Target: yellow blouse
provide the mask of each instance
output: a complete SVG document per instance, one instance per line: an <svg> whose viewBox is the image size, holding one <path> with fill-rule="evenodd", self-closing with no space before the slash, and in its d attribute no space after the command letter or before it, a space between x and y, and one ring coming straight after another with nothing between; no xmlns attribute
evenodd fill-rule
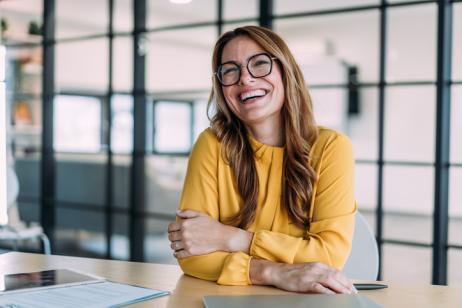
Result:
<svg viewBox="0 0 462 308"><path fill-rule="evenodd" d="M185 274L227 285L244 285L251 284L249 276L249 264L252 257L290 264L306 262L322 262L341 270L346 261L350 251L354 225L354 215L356 211L356 203L354 197L354 160L351 142L346 136L333 130L320 127L320 133L310 152L310 163L317 172L317 180L314 185L311 203L311 225L309 230L304 230L291 223L281 204L282 167L283 161L283 148L265 145L250 137L250 141L255 154L259 185L256 218L247 230L255 233L248 254L241 252L231 253L219 251L210 254L179 259L179 263ZM203 212L222 222L239 212L240 197L236 189L230 166L223 160L220 143L211 129L206 129L199 137L191 152L179 209L189 209Z"/></svg>

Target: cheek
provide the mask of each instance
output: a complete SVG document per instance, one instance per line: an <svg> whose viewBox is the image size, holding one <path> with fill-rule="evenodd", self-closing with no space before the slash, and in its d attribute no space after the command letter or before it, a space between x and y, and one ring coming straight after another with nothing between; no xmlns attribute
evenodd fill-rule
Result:
<svg viewBox="0 0 462 308"><path fill-rule="evenodd" d="M235 107L237 103L234 95L232 90L228 88L224 88L223 90L223 94L226 104L231 110L234 113L236 113L236 107Z"/></svg>
<svg viewBox="0 0 462 308"><path fill-rule="evenodd" d="M280 81L276 81L274 89L275 95L276 93L275 97L274 97L278 105L282 106L285 96L284 86L283 85L282 80L278 80Z"/></svg>
<svg viewBox="0 0 462 308"><path fill-rule="evenodd" d="M274 95L275 93L274 98L278 104L278 105L282 105L284 100L285 95L284 86L281 73L279 67L275 66L274 74L271 74L271 78L270 81L273 87Z"/></svg>
<svg viewBox="0 0 462 308"><path fill-rule="evenodd" d="M229 99L230 100L232 96L231 97L231 92L229 88L223 88L223 95L226 101L229 103Z"/></svg>
<svg viewBox="0 0 462 308"><path fill-rule="evenodd" d="M282 100L284 100L285 94L284 87L282 83L278 86L278 97Z"/></svg>
<svg viewBox="0 0 462 308"><path fill-rule="evenodd" d="M225 96L226 102L229 102L230 98L231 100L231 95L230 91L228 91L224 90L223 93L224 98Z"/></svg>

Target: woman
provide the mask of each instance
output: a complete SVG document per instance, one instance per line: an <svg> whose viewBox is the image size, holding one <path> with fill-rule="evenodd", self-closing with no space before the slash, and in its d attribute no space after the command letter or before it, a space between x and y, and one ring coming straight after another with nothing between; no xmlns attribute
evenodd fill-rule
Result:
<svg viewBox="0 0 462 308"><path fill-rule="evenodd" d="M301 72L285 42L272 31L257 26L247 26L225 33L216 43L213 55L213 87L209 103L217 111L211 121L211 127L200 135L191 153L177 220L168 226L169 238L175 256L186 274L228 285L245 285L249 284L272 285L289 291L327 293L356 293L354 286L340 271L347 259L351 245L356 207L353 192L353 176L354 162L350 140L342 134L315 125L310 98Z"/></svg>

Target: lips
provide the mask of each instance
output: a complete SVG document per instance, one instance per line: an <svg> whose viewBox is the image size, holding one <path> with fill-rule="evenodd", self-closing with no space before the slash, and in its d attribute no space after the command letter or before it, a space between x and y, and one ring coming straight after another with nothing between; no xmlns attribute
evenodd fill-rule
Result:
<svg viewBox="0 0 462 308"><path fill-rule="evenodd" d="M239 96L240 101L243 103L253 99L262 97L266 95L267 93L268 92L262 89L256 89L254 90L246 91L241 93Z"/></svg>

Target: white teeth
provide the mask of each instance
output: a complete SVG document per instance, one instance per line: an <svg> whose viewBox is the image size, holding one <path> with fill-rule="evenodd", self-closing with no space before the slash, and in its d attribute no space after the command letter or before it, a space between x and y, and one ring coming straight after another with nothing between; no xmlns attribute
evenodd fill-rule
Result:
<svg viewBox="0 0 462 308"><path fill-rule="evenodd" d="M259 89L258 90L254 90L246 92L240 94L240 97L241 101L244 101L249 98L254 97L260 97L265 95L266 93L266 91Z"/></svg>

